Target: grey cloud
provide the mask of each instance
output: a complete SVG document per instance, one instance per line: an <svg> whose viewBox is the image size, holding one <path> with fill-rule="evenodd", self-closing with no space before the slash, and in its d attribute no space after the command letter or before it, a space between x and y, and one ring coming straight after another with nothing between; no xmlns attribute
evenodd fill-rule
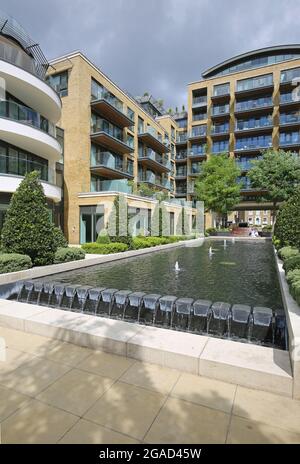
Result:
<svg viewBox="0 0 300 464"><path fill-rule="evenodd" d="M232 0L82 0L53 0L46 2L31 0L24 2L17 0L2 0L1 9L15 17L28 31L35 41L39 42L45 54L49 59L77 49L81 50L107 74L123 88L136 95L149 91L157 98L163 98L166 107L186 104L186 85L192 81L199 80L203 70L234 55L253 49L281 43L299 43L298 21L300 5L298 0L254 0L250 1Z"/></svg>

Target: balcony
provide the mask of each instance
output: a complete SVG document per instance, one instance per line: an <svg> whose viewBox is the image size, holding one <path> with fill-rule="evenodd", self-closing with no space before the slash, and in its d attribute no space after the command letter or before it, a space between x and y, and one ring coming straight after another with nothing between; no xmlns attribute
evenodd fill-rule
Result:
<svg viewBox="0 0 300 464"><path fill-rule="evenodd" d="M268 74L270 75L265 75L247 79L242 80L237 82L237 85L235 93L236 96L243 95L260 95L268 93L273 93L274 86L273 79L273 74Z"/></svg>
<svg viewBox="0 0 300 464"><path fill-rule="evenodd" d="M273 124L272 117L268 117L270 118L262 118L261 120L257 120L253 119L248 121L240 121L238 120L236 124L235 133L239 134L267 132L272 132L273 128Z"/></svg>
<svg viewBox="0 0 300 464"><path fill-rule="evenodd" d="M281 72L280 85L280 89L292 88L294 87L295 88L298 84L299 86L300 78L300 68L293 68L295 69L290 69L282 71Z"/></svg>
<svg viewBox="0 0 300 464"><path fill-rule="evenodd" d="M279 102L280 108L280 112L282 109L286 111L286 110L298 108L300 107L300 94L297 89L293 89L295 90L290 92L285 93L281 93L280 98L280 104Z"/></svg>
<svg viewBox="0 0 300 464"><path fill-rule="evenodd" d="M213 95L211 97L212 102L216 102L221 103L229 102L230 98L230 88L229 84L222 84L214 87Z"/></svg>
<svg viewBox="0 0 300 464"><path fill-rule="evenodd" d="M91 100L91 106L92 110L96 112L101 116L107 119L118 126L124 128L133 126L134 122L124 113L123 108L123 104L119 100L115 98L108 92L103 91L97 100Z"/></svg>
<svg viewBox="0 0 300 464"><path fill-rule="evenodd" d="M291 128L298 127L300 124L300 114L294 113L296 114L281 114L280 117L280 127L285 128Z"/></svg>
<svg viewBox="0 0 300 464"><path fill-rule="evenodd" d="M225 137L229 137L229 124L227 123L228 124L223 124L215 125L211 127L211 137L214 139Z"/></svg>
<svg viewBox="0 0 300 464"><path fill-rule="evenodd" d="M188 152L188 157L191 157L195 159L203 159L207 156L204 150L204 147L202 150L198 150L191 148Z"/></svg>
<svg viewBox="0 0 300 464"><path fill-rule="evenodd" d="M235 115L241 116L250 114L254 116L265 112L272 113L273 109L273 101L271 96L269 97L264 97L253 100L245 101L237 101L235 107Z"/></svg>
<svg viewBox="0 0 300 464"><path fill-rule="evenodd" d="M299 148L300 146L300 132L280 133L280 136L279 147L288 149L291 148Z"/></svg>
<svg viewBox="0 0 300 464"><path fill-rule="evenodd" d="M91 124L91 140L107 148L109 152L111 150L119 154L123 154L130 153L134 152L134 148L128 145L124 140L123 132L119 136L113 128L105 124L102 124L101 120Z"/></svg>
<svg viewBox="0 0 300 464"><path fill-rule="evenodd" d="M257 161L257 160L262 158L260 157L254 157L246 161L239 161L237 158L235 161L236 165L241 171L242 172L246 172L253 168L253 161Z"/></svg>
<svg viewBox="0 0 300 464"><path fill-rule="evenodd" d="M272 138L271 136L266 139L257 137L252 139L236 139L235 149L234 151L238 153L241 152L249 152L249 153L262 151L272 147Z"/></svg>
<svg viewBox="0 0 300 464"><path fill-rule="evenodd" d="M188 153L187 155L187 150L179 152L176 153L175 161L180 163L181 162L186 162L187 160Z"/></svg>
<svg viewBox="0 0 300 464"><path fill-rule="evenodd" d="M191 168L190 166L188 170L188 174L189 176L193 176L197 177L202 171L202 166L200 165L193 165L192 163Z"/></svg>
<svg viewBox="0 0 300 464"><path fill-rule="evenodd" d="M166 153L170 151L168 146L162 142L159 138L157 133L156 130L150 127L147 127L146 130L144 128L139 131L138 136L139 140L143 142L147 146L151 148L155 151L159 153Z"/></svg>
<svg viewBox="0 0 300 464"><path fill-rule="evenodd" d="M207 127L206 125L202 125L200 126L194 126L190 132L188 138L191 139L206 139L207 131Z"/></svg>
<svg viewBox="0 0 300 464"><path fill-rule="evenodd" d="M211 118L214 119L225 119L229 118L230 114L230 109L229 104L225 104L227 105L218 106L214 106L212 107L212 111Z"/></svg>
<svg viewBox="0 0 300 464"><path fill-rule="evenodd" d="M95 153L93 151L91 154L91 163L90 167L92 172L106 177L115 178L125 177L132 178L133 176L133 165L131 161L126 165L125 159L120 160L114 156L114 154L107 152L100 151Z"/></svg>
<svg viewBox="0 0 300 464"><path fill-rule="evenodd" d="M147 183L151 184L156 187L170 190L170 181L167 179L159 177L161 176L156 176L153 172L149 171L147 171L139 174L138 178L138 182L143 183Z"/></svg>
<svg viewBox="0 0 300 464"><path fill-rule="evenodd" d="M188 137L187 132L183 132L185 133L181 133L177 134L176 143L177 145L186 144L187 142Z"/></svg>
<svg viewBox="0 0 300 464"><path fill-rule="evenodd" d="M181 169L177 168L175 176L176 179L185 178L187 177L187 171L186 167L183 169Z"/></svg>
<svg viewBox="0 0 300 464"><path fill-rule="evenodd" d="M122 193L131 194L132 192L132 188L128 183L127 179L111 180L103 180L92 178L91 183L91 192L118 192Z"/></svg>
<svg viewBox="0 0 300 464"><path fill-rule="evenodd" d="M192 102L192 107L194 108L198 108L207 106L207 96L205 95L206 96L202 95L204 96L199 96L193 97Z"/></svg>
<svg viewBox="0 0 300 464"><path fill-rule="evenodd" d="M179 197L186 196L187 194L187 186L176 186L175 197Z"/></svg>
<svg viewBox="0 0 300 464"><path fill-rule="evenodd" d="M162 172L169 172L171 169L171 162L168 160L164 159L164 157L154 151L150 149L145 150L141 155L140 154L138 160L141 164Z"/></svg>

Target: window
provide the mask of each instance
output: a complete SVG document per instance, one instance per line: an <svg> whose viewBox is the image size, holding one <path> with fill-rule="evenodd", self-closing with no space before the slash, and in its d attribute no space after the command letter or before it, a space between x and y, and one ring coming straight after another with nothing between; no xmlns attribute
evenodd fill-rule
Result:
<svg viewBox="0 0 300 464"><path fill-rule="evenodd" d="M128 107L127 110L127 115L130 120L134 122L135 118L135 113L132 109ZM133 132L134 132L134 125L133 125L128 128Z"/></svg>
<svg viewBox="0 0 300 464"><path fill-rule="evenodd" d="M140 134L144 132L144 120L142 118L138 117L138 133Z"/></svg>
<svg viewBox="0 0 300 464"><path fill-rule="evenodd" d="M213 142L212 149L212 153L214 153L227 152L229 149L229 142L228 140L220 141Z"/></svg>
<svg viewBox="0 0 300 464"><path fill-rule="evenodd" d="M60 73L51 75L47 77L47 82L55 89L57 93L59 93L61 97L67 96L68 94L68 71L65 71Z"/></svg>
<svg viewBox="0 0 300 464"><path fill-rule="evenodd" d="M25 176L26 173L31 172L35 170L39 172L41 180L47 181L49 180L48 165L48 160L45 159L3 142L0 142L0 173L16 175Z"/></svg>
<svg viewBox="0 0 300 464"><path fill-rule="evenodd" d="M172 125L171 127L171 135L172 139L175 139L175 129Z"/></svg>
<svg viewBox="0 0 300 464"><path fill-rule="evenodd" d="M297 82L300 81L300 67L296 68L287 70L281 71L281 74L280 78L281 82L289 82L293 80L293 79L297 79Z"/></svg>
<svg viewBox="0 0 300 464"><path fill-rule="evenodd" d="M127 145L132 148L134 148L134 136L133 136L129 134L127 134Z"/></svg>

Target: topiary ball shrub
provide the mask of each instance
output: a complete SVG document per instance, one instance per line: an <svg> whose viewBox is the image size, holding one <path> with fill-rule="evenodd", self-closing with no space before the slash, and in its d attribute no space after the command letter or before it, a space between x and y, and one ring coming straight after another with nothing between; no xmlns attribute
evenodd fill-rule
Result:
<svg viewBox="0 0 300 464"><path fill-rule="evenodd" d="M107 244L111 241L109 236L106 230L102 230L98 236L96 242L96 243L103 244Z"/></svg>
<svg viewBox="0 0 300 464"><path fill-rule="evenodd" d="M291 258L286 259L283 265L283 267L286 272L296 269L300 269L300 253L299 255L290 257Z"/></svg>
<svg viewBox="0 0 300 464"><path fill-rule="evenodd" d="M15 253L3 253L5 254L0 254L0 274L19 271L29 269L32 267L32 262L29 256Z"/></svg>
<svg viewBox="0 0 300 464"><path fill-rule="evenodd" d="M278 251L278 256L284 261L289 258L295 256L300 255L299 249L288 246L286 247L280 248Z"/></svg>
<svg viewBox="0 0 300 464"><path fill-rule="evenodd" d="M12 197L9 207L6 213L4 225L3 225L1 238L3 251L7 253L17 253L30 256L31 260L34 265L44 265L53 263L54 255L56 250L54 236L54 227L50 215L49 210L43 188L39 180L39 173L35 171L26 175L26 176Z"/></svg>
<svg viewBox="0 0 300 464"><path fill-rule="evenodd" d="M55 246L56 250L60 248L66 248L68 247L68 243L62 231L59 227L54 227L54 231L53 229L54 234L54 238Z"/></svg>
<svg viewBox="0 0 300 464"><path fill-rule="evenodd" d="M69 247L65 248L60 248L56 251L54 259L54 263L56 264L73 261L80 260L85 258L85 252L81 248L73 247Z"/></svg>
<svg viewBox="0 0 300 464"><path fill-rule="evenodd" d="M281 246L291 246L300 249L300 186L295 191L293 195L280 207L277 217L275 226L274 233L276 237L280 242Z"/></svg>

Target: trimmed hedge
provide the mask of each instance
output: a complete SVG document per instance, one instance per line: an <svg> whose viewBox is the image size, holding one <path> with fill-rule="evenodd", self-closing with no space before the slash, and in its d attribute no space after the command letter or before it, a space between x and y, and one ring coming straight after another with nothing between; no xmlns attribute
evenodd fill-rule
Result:
<svg viewBox="0 0 300 464"><path fill-rule="evenodd" d="M300 269L300 254L298 254L298 255L290 257L291 258L286 259L283 265L283 267L286 272L296 269Z"/></svg>
<svg viewBox="0 0 300 464"><path fill-rule="evenodd" d="M187 240L188 238L189 237L181 236L156 237L151 236L149 237L136 237L133 239L133 243L134 249L139 249L151 247L168 244L171 243L175 243L182 240Z"/></svg>
<svg viewBox="0 0 300 464"><path fill-rule="evenodd" d="M85 257L85 253L82 249L75 247L62 247L64 248L60 248L56 251L54 260L54 264L56 264L84 259Z"/></svg>
<svg viewBox="0 0 300 464"><path fill-rule="evenodd" d="M26 255L14 253L3 253L5 254L0 254L0 274L19 271L24 270L26 270L32 267L32 262L30 257Z"/></svg>
<svg viewBox="0 0 300 464"><path fill-rule="evenodd" d="M128 250L128 245L127 245L123 243L113 242L111 243L106 244L92 243L87 243L82 245L82 248L86 253L91 254L109 254L113 253L124 252Z"/></svg>
<svg viewBox="0 0 300 464"><path fill-rule="evenodd" d="M294 256L300 255L299 250L296 248L291 247L289 246L285 246L287 247L280 248L278 251L278 256L284 261Z"/></svg>
<svg viewBox="0 0 300 464"><path fill-rule="evenodd" d="M296 280L292 282L290 286L290 290L291 294L298 304L300 305L300 280Z"/></svg>

